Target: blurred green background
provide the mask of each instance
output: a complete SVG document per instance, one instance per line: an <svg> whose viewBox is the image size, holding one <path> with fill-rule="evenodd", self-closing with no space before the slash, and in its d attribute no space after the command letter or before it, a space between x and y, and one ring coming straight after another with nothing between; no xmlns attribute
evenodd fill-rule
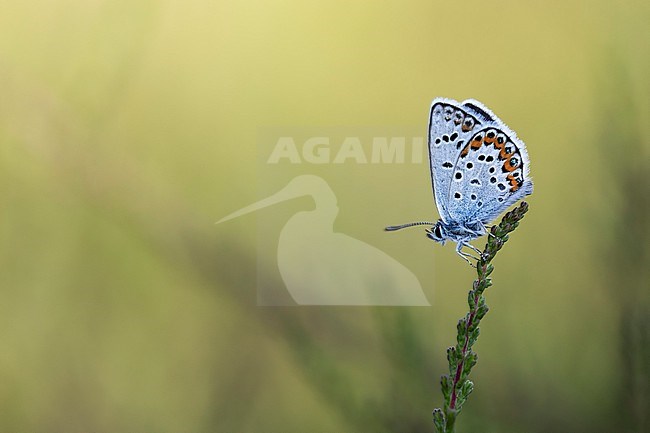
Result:
<svg viewBox="0 0 650 433"><path fill-rule="evenodd" d="M431 410L442 403L438 377L446 371L445 348L454 342L456 320L464 314L473 272L447 247L434 246L419 229L388 237L380 228L414 218L435 218L426 165L404 165L394 178L370 178L353 188L328 178L341 208L335 227L381 249L408 266L419 278L432 307L257 307L256 302L257 266L275 267L275 257L257 257L256 218L287 216L314 206L306 197L215 227L222 216L260 199L257 130L263 126L426 125L428 105L434 97L475 98L490 106L528 145L536 188L529 214L497 259L493 287L486 293L491 310L483 322L474 377L476 388L457 423L460 432L649 432L650 142L650 5L641 1L510 1L324 2L94 1L64 0L0 2L0 431L21 432L432 432ZM353 211L360 196L369 207L363 217Z"/></svg>

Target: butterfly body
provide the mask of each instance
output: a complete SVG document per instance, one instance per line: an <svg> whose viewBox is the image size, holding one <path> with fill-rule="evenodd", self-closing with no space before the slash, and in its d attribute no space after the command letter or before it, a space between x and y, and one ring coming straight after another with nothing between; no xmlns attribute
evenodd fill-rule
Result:
<svg viewBox="0 0 650 433"><path fill-rule="evenodd" d="M411 225L432 225L426 231L429 238L444 244L447 240L457 242L457 252L466 259L469 255L462 252L464 246L477 251L469 242L487 233L486 226L507 208L533 191L533 186L530 174L529 161L525 145L503 122L486 107L476 100L467 100L460 103L454 100L436 97L432 103L429 118L428 148L432 183L435 202L441 218L435 223L416 223ZM410 225L388 227L387 230L396 230Z"/></svg>

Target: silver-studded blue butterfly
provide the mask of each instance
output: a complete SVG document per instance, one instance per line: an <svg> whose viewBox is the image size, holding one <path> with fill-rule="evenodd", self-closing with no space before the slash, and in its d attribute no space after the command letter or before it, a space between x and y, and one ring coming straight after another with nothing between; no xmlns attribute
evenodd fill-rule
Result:
<svg viewBox="0 0 650 433"><path fill-rule="evenodd" d="M429 238L444 245L448 239L457 243L456 252L470 263L469 258L476 258L462 251L462 247L467 247L480 254L479 250L468 242L488 233L486 225L490 223L511 205L533 192L533 185L530 175L530 165L525 145L502 121L480 102L471 99L461 102L444 98L435 98L430 109L428 141L430 165L434 196L440 219L436 222L419 222L387 227L387 232L420 225L432 225L425 230Z"/></svg>

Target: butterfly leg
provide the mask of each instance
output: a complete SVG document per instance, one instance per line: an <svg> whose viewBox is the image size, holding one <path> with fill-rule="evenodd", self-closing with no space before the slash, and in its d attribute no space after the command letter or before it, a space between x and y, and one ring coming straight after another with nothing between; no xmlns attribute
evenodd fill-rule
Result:
<svg viewBox="0 0 650 433"><path fill-rule="evenodd" d="M478 254L478 257L482 258L480 259L478 258L473 256L471 257L479 261L485 258L482 251L481 251L477 248L467 242L464 244Z"/></svg>
<svg viewBox="0 0 650 433"><path fill-rule="evenodd" d="M468 257L468 256L474 258L462 252L458 251L457 252L461 258L463 258L470 266L474 268L476 267Z"/></svg>
<svg viewBox="0 0 650 433"><path fill-rule="evenodd" d="M496 238L496 236L491 233L491 229L496 225L487 226L483 224L483 228L486 234L491 237Z"/></svg>
<svg viewBox="0 0 650 433"><path fill-rule="evenodd" d="M480 257L482 255L482 251L481 251L477 248L470 244L471 243L465 242L467 243L463 244L475 252L479 254Z"/></svg>
<svg viewBox="0 0 650 433"><path fill-rule="evenodd" d="M470 254L466 253L462 251L462 248L469 245L470 247L472 246L465 241L459 241L457 244L456 251L458 255L462 257L465 261L467 261L470 266L475 267L475 266L470 259L470 258L478 261L479 259Z"/></svg>

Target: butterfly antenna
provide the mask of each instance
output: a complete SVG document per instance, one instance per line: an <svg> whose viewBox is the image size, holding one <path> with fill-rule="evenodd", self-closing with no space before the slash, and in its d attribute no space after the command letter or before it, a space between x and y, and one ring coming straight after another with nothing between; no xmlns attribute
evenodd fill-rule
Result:
<svg viewBox="0 0 650 433"><path fill-rule="evenodd" d="M436 224L431 222L419 221L421 222L415 222L399 225L393 226L389 226L385 228L385 231L394 231L415 226L428 225L432 226Z"/></svg>

